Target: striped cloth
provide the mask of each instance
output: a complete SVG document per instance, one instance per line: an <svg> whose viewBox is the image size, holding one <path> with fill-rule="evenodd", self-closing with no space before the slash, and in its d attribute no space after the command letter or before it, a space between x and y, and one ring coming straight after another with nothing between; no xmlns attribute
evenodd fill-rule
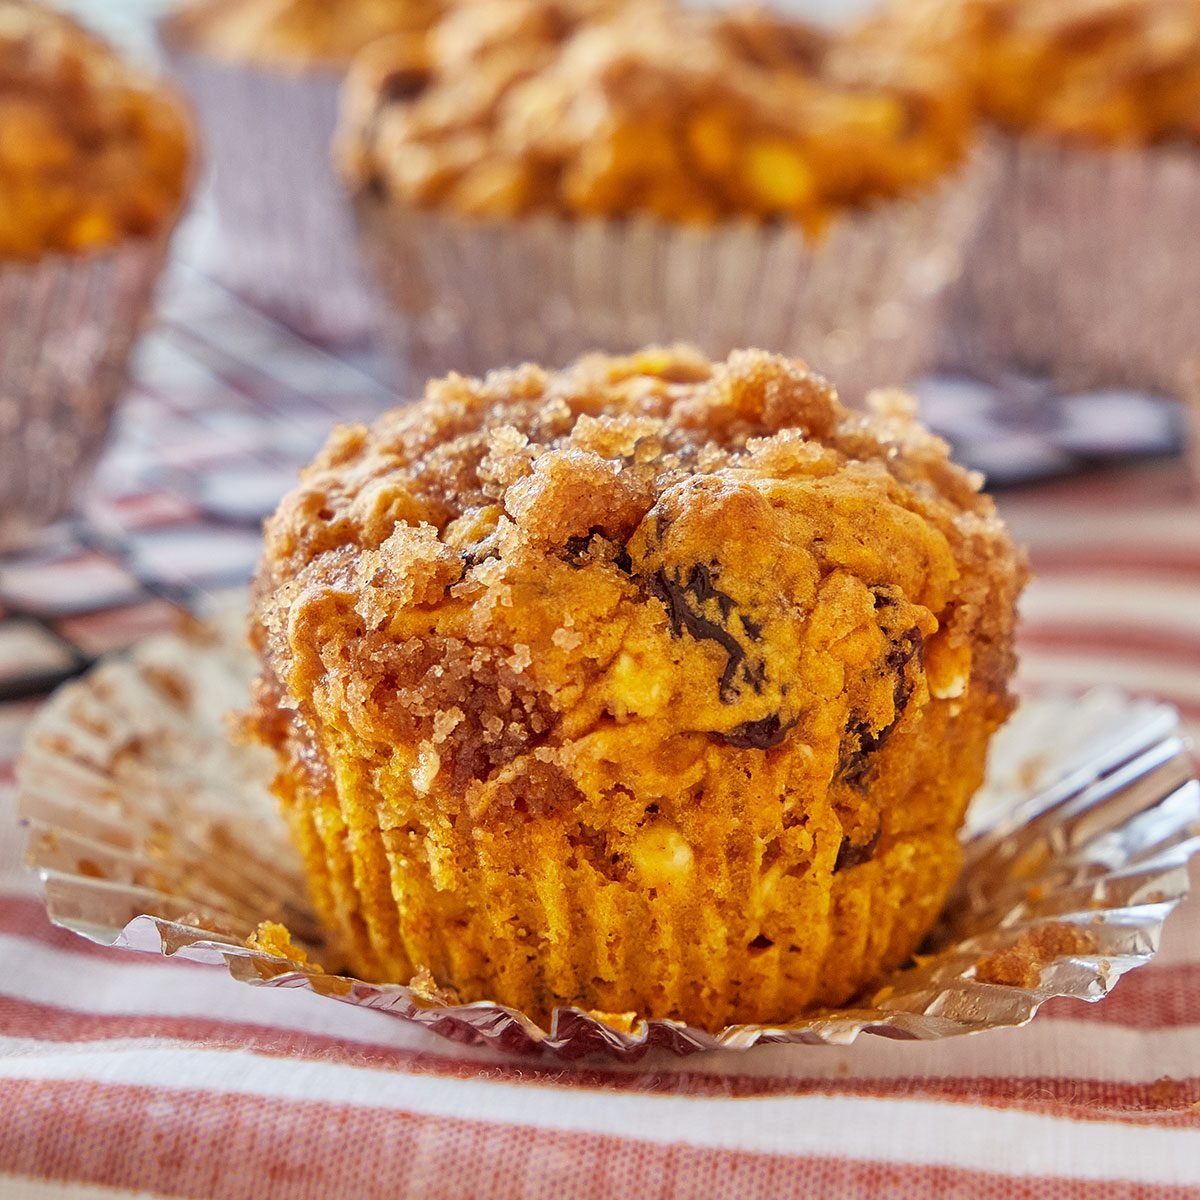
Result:
<svg viewBox="0 0 1200 1200"><path fill-rule="evenodd" d="M1099 1005L1055 1001L1027 1028L922 1045L868 1037L845 1049L793 1046L685 1059L652 1058L632 1067L512 1059L438 1040L385 1015L345 1007L302 992L252 990L212 969L101 950L48 926L33 886L20 872L10 812L0 807L0 1197L165 1195L293 1200L310 1197L576 1197L941 1196L1062 1198L1200 1195L1200 902L1190 901L1170 920L1160 960L1126 979ZM1200 513L1180 464L1158 464L1009 493L1002 504L1015 530L1032 548L1037 577L1025 602L1023 675L1029 687L1115 684L1170 700L1200 734ZM32 702L0 710L0 760L10 755Z"/></svg>

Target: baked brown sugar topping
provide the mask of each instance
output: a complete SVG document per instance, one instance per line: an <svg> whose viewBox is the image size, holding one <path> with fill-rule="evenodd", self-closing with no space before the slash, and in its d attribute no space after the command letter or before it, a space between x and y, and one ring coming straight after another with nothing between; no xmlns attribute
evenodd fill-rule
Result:
<svg viewBox="0 0 1200 1200"><path fill-rule="evenodd" d="M356 53L375 39L403 32L424 30L445 7L440 0L191 0L163 26L170 41L231 61L297 69L323 65L344 66Z"/></svg>
<svg viewBox="0 0 1200 1200"><path fill-rule="evenodd" d="M268 526L253 628L265 665L252 724L280 758L277 790L308 864L315 904L349 964L369 977L406 981L420 969L464 997L512 1003L544 1020L556 1004L685 1019L714 1028L733 1020L782 1020L813 1003L841 1003L910 953L935 917L959 864L956 831L981 774L987 739L1009 711L1014 609L1024 565L975 478L948 462L946 446L915 423L907 396L877 394L873 416L843 410L831 386L797 362L747 350L718 365L681 348L586 359L559 374L532 367L430 383L425 399L366 428L340 429Z"/></svg>
<svg viewBox="0 0 1200 1200"><path fill-rule="evenodd" d="M619 216L641 211L672 220L706 223L733 216L792 220L817 233L840 210L929 186L961 160L970 134L969 106L956 73L912 44L900 54L869 33L836 38L760 9L707 12L652 1L621 5L571 0L485 0L452 10L428 37L399 38L370 47L355 64L348 87L340 156L351 183L404 205L435 207L471 217L510 217L543 210L573 216Z"/></svg>
<svg viewBox="0 0 1200 1200"><path fill-rule="evenodd" d="M27 0L0 0L0 259L31 259L52 251L82 252L158 232L178 215L188 180L193 143L187 121L172 93L118 58L110 48L63 16Z"/></svg>
<svg viewBox="0 0 1200 1200"><path fill-rule="evenodd" d="M896 6L900 24L916 23L932 38L942 39L948 49L977 79L980 109L990 118L1016 130L1044 133L1101 145L1142 145L1176 140L1193 141L1200 135L1200 5L1194 0L935 0L910 3Z"/></svg>

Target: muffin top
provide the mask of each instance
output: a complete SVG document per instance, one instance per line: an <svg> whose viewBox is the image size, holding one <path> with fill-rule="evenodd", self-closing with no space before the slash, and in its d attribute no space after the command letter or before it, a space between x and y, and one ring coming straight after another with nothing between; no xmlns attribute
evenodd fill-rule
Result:
<svg viewBox="0 0 1200 1200"><path fill-rule="evenodd" d="M340 147L343 167L353 185L409 206L434 207L471 217L509 217L543 210L571 216L618 216L641 211L671 220L704 223L735 216L794 220L818 232L836 211L928 185L961 159L969 138L969 104L956 73L912 44L897 50L869 32L836 38L764 10L707 11L651 1L621 5L584 0L481 0L452 11L427 37L401 37L370 47L355 63L348 86Z"/></svg>
<svg viewBox="0 0 1200 1200"><path fill-rule="evenodd" d="M183 9L172 15L163 27L169 41L233 62L245 62L297 70L317 66L345 66L359 50L376 39L408 31L422 31L436 18L443 7L442 0L208 0L190 0Z"/></svg>
<svg viewBox="0 0 1200 1200"><path fill-rule="evenodd" d="M905 1L896 7L900 23L922 26L932 38L941 39L976 77L980 109L990 119L1018 131L1040 133L1101 145L1142 145L1200 137L1200 5L1194 0L935 0Z"/></svg>
<svg viewBox="0 0 1200 1200"><path fill-rule="evenodd" d="M614 358L592 356L557 374L529 365L474 379L453 376L429 384L424 400L383 416L373 428L340 428L267 526L266 552L256 585L254 638L265 659L258 720L268 726L284 711L322 734L305 744L353 746L402 776L415 804L444 812L501 810L515 775L536 775L547 799L619 761L646 795L675 795L682 785L670 773L706 748L790 754L815 780L866 786L873 755L905 716L971 693L1007 713L1015 600L1024 564L976 477L950 463L946 445L914 421L912 401L898 393L876 394L873 415L845 410L830 384L797 361L746 350L717 365L681 347Z"/></svg>
<svg viewBox="0 0 1200 1200"><path fill-rule="evenodd" d="M186 189L192 155L191 132L181 106L168 90L118 57L111 48L67 18L28 0L0 0L0 259L33 259L50 252L80 253L156 233L176 217Z"/></svg>

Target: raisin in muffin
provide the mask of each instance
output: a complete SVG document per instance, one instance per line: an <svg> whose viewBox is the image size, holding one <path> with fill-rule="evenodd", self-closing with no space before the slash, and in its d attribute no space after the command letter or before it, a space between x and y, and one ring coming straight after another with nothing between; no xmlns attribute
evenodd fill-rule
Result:
<svg viewBox="0 0 1200 1200"><path fill-rule="evenodd" d="M461 998L512 1004L545 1024L557 1006L681 1019L712 1031L732 1022L784 1022L810 1005L841 1004L909 956L935 919L960 862L956 831L982 774L988 739L1010 711L1014 613L1024 562L979 486L915 420L907 396L879 394L873 415L852 414L804 363L749 350L717 364L678 348L585 359L559 374L528 365L479 380L456 376L430 383L425 398L366 427L341 428L269 524L254 606L253 639L264 659L250 727L278 756L277 792L307 865L314 904L350 968L370 980L432 979Z"/></svg>
<svg viewBox="0 0 1200 1200"><path fill-rule="evenodd" d="M182 205L189 178L192 144L188 122L174 94L118 57L109 46L54 10L27 0L0 0L0 260L33 260L56 251L77 254L113 246L125 239L150 237L172 225Z"/></svg>

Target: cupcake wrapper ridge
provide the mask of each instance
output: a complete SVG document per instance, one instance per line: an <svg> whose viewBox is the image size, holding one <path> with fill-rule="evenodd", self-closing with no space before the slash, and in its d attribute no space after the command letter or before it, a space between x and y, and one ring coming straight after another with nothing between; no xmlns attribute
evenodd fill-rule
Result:
<svg viewBox="0 0 1200 1200"><path fill-rule="evenodd" d="M951 292L944 358L949 367L992 379L1012 370L1051 377L1068 388L1136 386L1177 394L1184 369L1200 360L1200 242L1196 219L1200 208L1200 155L1173 147L1099 150L1038 138L995 135L996 183L984 215L967 249L964 273Z"/></svg>
<svg viewBox="0 0 1200 1200"><path fill-rule="evenodd" d="M169 236L168 230L153 239L128 241L114 248L82 256L50 255L34 263L0 264L0 328L5 332L0 347L0 550L20 542L37 529L63 515L102 448L127 376L127 360L152 306L154 287L164 262Z"/></svg>
<svg viewBox="0 0 1200 1200"><path fill-rule="evenodd" d="M560 366L588 350L627 351L642 345L688 342L718 360L739 347L758 347L799 357L838 381L841 395L853 402L873 387L900 384L922 373L934 358L944 288L961 270L960 245L973 225L989 169L986 153L923 195L845 214L814 244L798 228L736 220L711 228L682 226L650 217L569 220L547 215L512 220L472 221L427 211L397 209L365 193L356 202L366 258L391 306L385 320L415 388L450 369L474 374L527 360Z"/></svg>

